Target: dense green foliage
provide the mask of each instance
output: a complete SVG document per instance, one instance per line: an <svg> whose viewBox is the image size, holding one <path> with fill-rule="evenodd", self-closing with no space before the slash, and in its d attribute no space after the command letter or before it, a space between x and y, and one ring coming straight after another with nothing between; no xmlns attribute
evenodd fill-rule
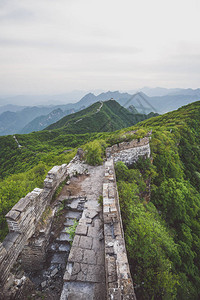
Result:
<svg viewBox="0 0 200 300"><path fill-rule="evenodd" d="M141 123L137 125L143 129L148 128L153 130L151 142L151 148L153 160L153 165L141 160L129 170L121 163L117 165L116 170L125 235L127 248L133 279L136 286L136 292L139 299L200 299L200 198L199 189L200 151L199 147L200 129L200 102L196 102L177 111L160 116ZM151 179L151 197L150 202L146 196L148 192L148 184Z"/></svg>
<svg viewBox="0 0 200 300"><path fill-rule="evenodd" d="M172 267L173 265L173 260L180 261L177 244L174 241L165 224L159 215L153 203L147 203L142 196L144 194L146 187L145 177L157 175L150 163L144 170L142 167L142 173L136 164L133 169L129 170L123 163L118 163L116 166L116 172L118 183L118 188L120 200L120 204L124 228L125 233L126 245L132 274L138 299L162 299L163 296L166 299L175 299L177 290L178 278Z"/></svg>
<svg viewBox="0 0 200 300"><path fill-rule="evenodd" d="M102 164L103 160L103 156L106 148L106 144L104 140L95 140L93 141L88 143L84 146L85 154L85 159L86 163L90 164L91 165L98 165Z"/></svg>
<svg viewBox="0 0 200 300"><path fill-rule="evenodd" d="M47 169L43 163L39 163L38 165L31 170L24 173L19 174L10 176L0 183L0 239L1 241L7 233L7 227L5 217L6 213L13 207L15 203L19 201L20 198L25 196L27 193L32 191L36 187L42 187L44 178L45 178Z"/></svg>
<svg viewBox="0 0 200 300"><path fill-rule="evenodd" d="M5 218L5 216L10 209L18 202L20 198L25 197L27 193L32 191L34 188L38 187L43 188L43 181L46 176L48 171L56 164L60 164L64 162L67 163L71 160L74 155L74 152L68 152L56 157L52 156L50 160L42 160L34 167L23 173L14 174L6 177L4 180L0 180L0 241L4 238L8 232L7 224Z"/></svg>

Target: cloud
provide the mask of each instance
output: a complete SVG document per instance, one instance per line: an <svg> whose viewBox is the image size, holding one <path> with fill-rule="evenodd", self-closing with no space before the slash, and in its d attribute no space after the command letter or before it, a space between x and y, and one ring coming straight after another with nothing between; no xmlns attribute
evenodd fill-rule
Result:
<svg viewBox="0 0 200 300"><path fill-rule="evenodd" d="M200 45L200 38L198 31L200 20L198 13L200 7L197 1L179 0L175 1L145 0L138 1L134 0L113 0L107 1L83 0L0 0L0 92L5 93L38 93L42 92L49 93L54 92L58 93L78 89L132 89L147 85L162 85L166 87L198 87L200 65L199 61Z"/></svg>

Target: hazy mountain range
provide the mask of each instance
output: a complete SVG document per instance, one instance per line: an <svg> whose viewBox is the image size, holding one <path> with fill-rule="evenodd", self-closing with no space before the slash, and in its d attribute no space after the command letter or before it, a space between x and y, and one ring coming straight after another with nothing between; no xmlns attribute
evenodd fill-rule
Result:
<svg viewBox="0 0 200 300"><path fill-rule="evenodd" d="M141 92L133 93L121 93L118 91L110 92L112 91L105 92L95 96L93 93L89 93L84 96L78 101L74 103L58 104L55 99L55 105L31 106L26 107L12 104L8 104L4 106L0 106L0 135L4 135L18 133L27 133L44 129L46 127L56 122L65 116L83 109L98 101L105 101L112 98L127 109L131 106L139 113L144 114L148 114L151 112L157 112L161 114L170 111L174 110L182 106L198 100L200 99L200 89L192 90L194 89L174 89L156 88L152 89L148 88L143 88ZM150 95L152 96L145 95L144 91Z"/></svg>

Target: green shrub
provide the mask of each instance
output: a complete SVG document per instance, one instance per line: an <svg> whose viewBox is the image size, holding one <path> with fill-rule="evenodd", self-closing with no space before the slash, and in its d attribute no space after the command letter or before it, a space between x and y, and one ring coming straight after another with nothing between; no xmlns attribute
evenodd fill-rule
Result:
<svg viewBox="0 0 200 300"><path fill-rule="evenodd" d="M74 238L77 225L78 225L78 222L75 218L74 220L74 224L66 229L66 231L69 235L71 240L70 244L71 242L71 245Z"/></svg>
<svg viewBox="0 0 200 300"><path fill-rule="evenodd" d="M103 156L106 146L106 144L104 140L97 140L90 142L86 144L84 148L85 152L85 159L86 163L90 164L91 165L98 165L102 164L103 160Z"/></svg>

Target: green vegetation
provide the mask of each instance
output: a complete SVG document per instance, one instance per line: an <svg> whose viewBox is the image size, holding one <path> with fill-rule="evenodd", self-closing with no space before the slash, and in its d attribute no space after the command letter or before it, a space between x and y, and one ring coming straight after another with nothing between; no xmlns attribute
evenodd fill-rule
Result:
<svg viewBox="0 0 200 300"><path fill-rule="evenodd" d="M145 136L149 130L152 130L151 145L152 161L140 159L130 170L121 163L117 164L116 171L125 236L130 265L138 299L181 299L196 300L200 298L200 178L200 102L196 102L172 112L143 121L134 126L124 129L120 129L125 126L129 126L117 119L117 112L111 116L109 111L116 109L111 107L114 102L108 103L108 105L103 105L99 113L95 113L100 104L96 103L90 117L84 116L84 122L80 121L73 125L80 118L79 114L77 119L71 119L69 125L62 124L61 128L32 133L27 135L15 135L22 147L18 148L16 143L12 136L0 137L0 172L1 176L0 185L0 236L1 240L5 237L6 231L5 215L18 200L36 187L41 187L47 172L51 167L57 164L68 163L74 155L78 147L82 147L86 151L85 160L89 163L94 165L102 163L105 153L105 147L135 138L139 139ZM67 130L72 127L81 130L79 135ZM102 130L102 120L106 120L109 126ZM114 132L91 132L100 130L105 131L119 129ZM123 120L128 119L126 113ZM119 127L114 127L119 121ZM88 129L90 124L93 129Z"/></svg>
<svg viewBox="0 0 200 300"><path fill-rule="evenodd" d="M48 206L43 213L39 222L39 226L45 226L49 217L52 215L52 208L49 206Z"/></svg>
<svg viewBox="0 0 200 300"><path fill-rule="evenodd" d="M71 245L74 238L76 229L76 228L78 224L78 222L75 218L74 220L74 224L66 228L66 232L68 233L71 240L70 244L71 242Z"/></svg>
<svg viewBox="0 0 200 300"><path fill-rule="evenodd" d="M200 293L200 202L199 185L200 155L199 141L200 135L200 102L196 102L173 112L143 122L137 125L142 129L152 129L151 149L153 160L153 164L148 160L141 160L130 169L121 163L117 164L116 169L121 209L127 249L133 280L136 286L137 299L200 299ZM151 182L151 198L148 191L149 182Z"/></svg>
<svg viewBox="0 0 200 300"><path fill-rule="evenodd" d="M24 197L27 193L32 191L36 187L43 188L43 181L46 175L47 170L45 164L39 163L36 167L24 173L16 174L7 177L4 181L0 181L0 236L0 240L3 240L6 235L8 231L5 216L10 209L18 202L20 198Z"/></svg>
<svg viewBox="0 0 200 300"><path fill-rule="evenodd" d="M90 164L91 165L98 165L102 164L103 160L103 156L106 148L106 144L104 140L96 140L88 143L84 146L85 154L85 159L86 163Z"/></svg>
<svg viewBox="0 0 200 300"><path fill-rule="evenodd" d="M153 115L148 115L136 113L129 111L114 100L110 100L103 102L97 102L93 104L87 108L73 114L67 115L57 122L51 125L46 128L47 130L64 129L67 133L71 133L78 134L76 133L100 132L112 131L133 125L140 121L145 120Z"/></svg>
<svg viewBox="0 0 200 300"><path fill-rule="evenodd" d="M64 181L60 183L58 187L56 189L54 193L52 198L52 202L57 198L62 190L66 183L66 180L64 180Z"/></svg>
<svg viewBox="0 0 200 300"><path fill-rule="evenodd" d="M101 194L98 199L98 203L99 205L103 206L103 196Z"/></svg>

